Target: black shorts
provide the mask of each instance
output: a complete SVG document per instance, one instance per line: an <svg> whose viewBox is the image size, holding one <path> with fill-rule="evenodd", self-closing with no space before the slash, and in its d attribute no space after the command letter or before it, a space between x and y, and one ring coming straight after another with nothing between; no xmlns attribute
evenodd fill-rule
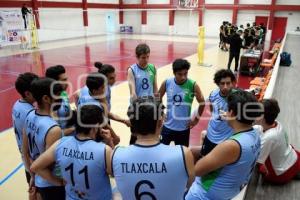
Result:
<svg viewBox="0 0 300 200"><path fill-rule="evenodd" d="M161 143L168 145L169 145L171 141L174 141L175 145L183 145L187 147L189 146L189 143L190 129L189 129L182 131L177 131L166 128L168 127L163 126L161 133Z"/></svg>
<svg viewBox="0 0 300 200"><path fill-rule="evenodd" d="M29 172L25 170L26 180L29 185L31 177L31 176Z"/></svg>
<svg viewBox="0 0 300 200"><path fill-rule="evenodd" d="M206 155L218 145L210 141L207 137L207 135L204 139L201 151L201 156L205 156Z"/></svg>
<svg viewBox="0 0 300 200"><path fill-rule="evenodd" d="M63 186L54 186L50 187L46 187L40 188L42 187L37 187L37 191L38 191L42 198L42 200L65 200L65 187Z"/></svg>

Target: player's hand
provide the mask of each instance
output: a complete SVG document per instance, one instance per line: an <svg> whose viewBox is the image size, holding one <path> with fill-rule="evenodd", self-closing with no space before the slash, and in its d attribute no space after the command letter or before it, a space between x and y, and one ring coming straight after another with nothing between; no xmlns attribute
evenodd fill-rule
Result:
<svg viewBox="0 0 300 200"><path fill-rule="evenodd" d="M120 137L116 135L117 136L113 137L113 144L116 145L120 143Z"/></svg>
<svg viewBox="0 0 300 200"><path fill-rule="evenodd" d="M188 128L192 129L194 126L198 124L199 120L196 116L194 119L193 117L193 119L189 121L188 126Z"/></svg>
<svg viewBox="0 0 300 200"><path fill-rule="evenodd" d="M268 175L268 171L265 165L264 164L260 164L259 167L259 171L263 176L267 176Z"/></svg>
<svg viewBox="0 0 300 200"><path fill-rule="evenodd" d="M100 135L104 140L108 140L108 139L112 138L110 130L106 129L101 129Z"/></svg>
<svg viewBox="0 0 300 200"><path fill-rule="evenodd" d="M29 194L29 200L37 200L38 198L37 199L36 187L32 187L31 190L28 190Z"/></svg>
<svg viewBox="0 0 300 200"><path fill-rule="evenodd" d="M34 199L35 198L36 190L35 184L34 181L34 175L32 175L29 182L29 189L28 187L29 198Z"/></svg>
<svg viewBox="0 0 300 200"><path fill-rule="evenodd" d="M137 99L137 96L134 92L131 96L131 102L132 102Z"/></svg>

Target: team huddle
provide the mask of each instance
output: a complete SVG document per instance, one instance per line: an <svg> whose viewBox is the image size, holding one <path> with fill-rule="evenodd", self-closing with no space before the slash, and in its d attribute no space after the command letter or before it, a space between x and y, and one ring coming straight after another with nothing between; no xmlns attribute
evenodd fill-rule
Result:
<svg viewBox="0 0 300 200"><path fill-rule="evenodd" d="M116 79L115 68L108 64L94 63L98 71L88 74L84 86L75 93L75 101L76 109L72 109L67 91L67 75L64 67L60 65L49 67L44 78L29 72L19 75L14 85L21 97L13 106L12 116L17 142L25 167L27 181L29 185L29 199L50 200L56 199L79 200L109 200L113 198L113 194L110 177L114 177L117 189L125 200L157 199L168 200L184 199L188 200L199 199L222 200L232 199L246 186L257 163L266 180L273 182L290 181L300 170L299 154L289 143L281 125L276 119L280 110L277 101L273 99L258 102L254 95L236 87L236 78L232 71L224 69L217 71L214 76L214 81L217 86L205 101L199 85L187 76L191 65L186 59L176 59L172 64L173 76L163 81L159 88L157 84L157 72L155 66L149 63L150 49L147 44L139 44L136 48L137 63L128 68L128 80L130 95L127 118L123 118L112 112L111 89ZM190 131L199 122L207 104L212 115L200 147L189 147ZM130 145L126 147L118 146L120 138L111 125L110 120L122 123L129 127L131 132ZM274 140L286 139L274 155ZM197 109L192 113L192 103L195 98L198 103ZM166 95L166 106L162 104L164 95ZM282 166L282 160L288 161ZM169 145L173 141L176 145Z"/></svg>

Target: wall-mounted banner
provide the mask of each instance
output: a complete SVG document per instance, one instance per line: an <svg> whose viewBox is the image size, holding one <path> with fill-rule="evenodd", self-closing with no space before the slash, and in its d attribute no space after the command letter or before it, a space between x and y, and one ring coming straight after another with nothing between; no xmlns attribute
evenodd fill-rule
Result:
<svg viewBox="0 0 300 200"><path fill-rule="evenodd" d="M0 11L0 31L1 43L8 43L15 42L19 42L20 40L21 33L24 25L21 13L21 10L12 10L8 11Z"/></svg>

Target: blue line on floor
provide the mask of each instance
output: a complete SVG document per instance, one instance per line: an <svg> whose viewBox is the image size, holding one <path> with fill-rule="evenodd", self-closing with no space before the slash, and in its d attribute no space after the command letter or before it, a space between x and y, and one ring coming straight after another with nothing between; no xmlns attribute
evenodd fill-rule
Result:
<svg viewBox="0 0 300 200"><path fill-rule="evenodd" d="M20 163L16 168L3 179L0 181L0 186L3 184L13 176L19 169L23 167L23 163Z"/></svg>

